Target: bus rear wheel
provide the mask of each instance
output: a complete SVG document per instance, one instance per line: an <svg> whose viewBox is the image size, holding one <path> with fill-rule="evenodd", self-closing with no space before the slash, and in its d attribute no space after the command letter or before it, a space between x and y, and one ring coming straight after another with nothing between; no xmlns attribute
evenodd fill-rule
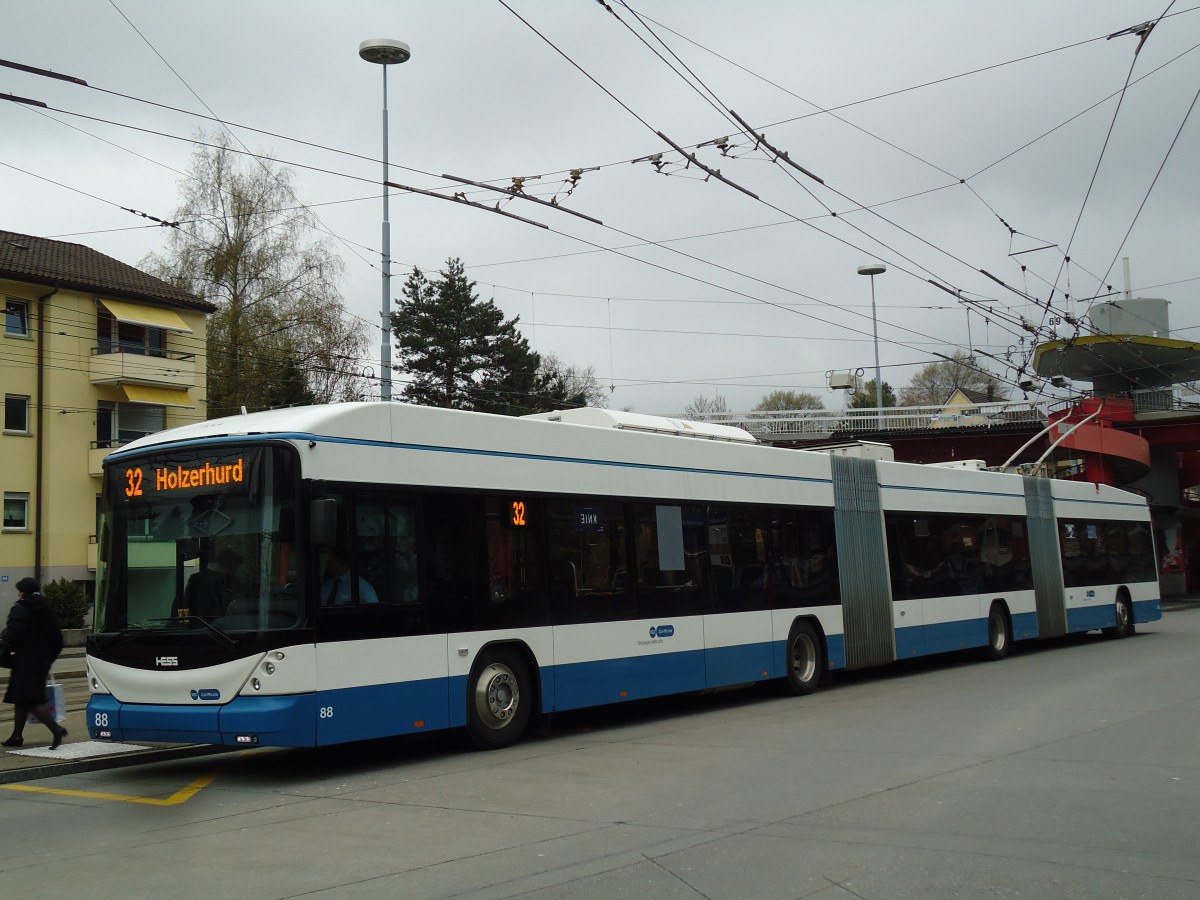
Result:
<svg viewBox="0 0 1200 900"><path fill-rule="evenodd" d="M1131 636L1136 632L1131 602L1127 596L1122 595L1117 600L1115 608L1116 625L1101 629L1104 635L1115 638L1123 638Z"/></svg>
<svg viewBox="0 0 1200 900"><path fill-rule="evenodd" d="M988 643L986 649L987 657L992 660L1001 660L1007 657L1011 651L1012 641L1012 626L1006 607L1001 603L992 603L989 613L988 622Z"/></svg>
<svg viewBox="0 0 1200 900"><path fill-rule="evenodd" d="M468 682L468 699L467 732L473 743L481 749L490 750L512 745L520 739L531 717L534 692L528 667L518 653L505 648L484 652L474 668Z"/></svg>
<svg viewBox="0 0 1200 900"><path fill-rule="evenodd" d="M788 641L787 652L787 684L792 693L799 695L811 694L818 689L825 667L822 641L814 628L806 622L798 622L793 627Z"/></svg>

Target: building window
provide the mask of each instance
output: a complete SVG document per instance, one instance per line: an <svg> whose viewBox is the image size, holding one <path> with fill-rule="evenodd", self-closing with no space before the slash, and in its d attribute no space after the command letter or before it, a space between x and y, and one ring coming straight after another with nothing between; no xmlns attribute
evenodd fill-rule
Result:
<svg viewBox="0 0 1200 900"><path fill-rule="evenodd" d="M20 337L28 337L30 333L30 306L27 302L6 297L5 306L5 336Z"/></svg>
<svg viewBox="0 0 1200 900"><path fill-rule="evenodd" d="M101 309L98 313L97 324L97 333L98 353L103 354L119 352L165 357L165 332L159 328L118 321L106 310Z"/></svg>
<svg viewBox="0 0 1200 900"><path fill-rule="evenodd" d="M28 511L29 507L29 493L5 492L3 502L3 531L27 531L29 527Z"/></svg>
<svg viewBox="0 0 1200 900"><path fill-rule="evenodd" d="M29 406L30 398L26 396L10 395L5 395L4 420L4 432L29 433Z"/></svg>
<svg viewBox="0 0 1200 900"><path fill-rule="evenodd" d="M137 439L165 429L165 407L153 405L100 401L97 410L97 448L118 447Z"/></svg>

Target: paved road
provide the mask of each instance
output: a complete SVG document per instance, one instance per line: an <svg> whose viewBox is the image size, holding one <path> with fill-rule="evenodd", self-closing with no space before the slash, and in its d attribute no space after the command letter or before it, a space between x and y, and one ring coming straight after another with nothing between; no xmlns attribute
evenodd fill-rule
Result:
<svg viewBox="0 0 1200 900"><path fill-rule="evenodd" d="M1036 647L999 664L956 658L841 676L831 688L803 700L748 690L559 717L551 734L493 754L470 751L451 735L372 743L318 752L261 750L0 785L0 882L10 896L328 897L773 898L1015 897L1194 898L1200 895L1200 684L1196 673L1200 609L1172 612L1131 640L1111 641L1093 636Z"/></svg>

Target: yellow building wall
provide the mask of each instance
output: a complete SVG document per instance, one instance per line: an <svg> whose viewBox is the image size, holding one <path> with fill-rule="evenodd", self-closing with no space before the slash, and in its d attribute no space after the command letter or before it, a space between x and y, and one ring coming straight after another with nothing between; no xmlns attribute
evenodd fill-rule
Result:
<svg viewBox="0 0 1200 900"><path fill-rule="evenodd" d="M42 333L45 341L43 414L41 427L43 464L41 572L44 583L62 577L82 581L93 581L95 572L88 568L88 550L95 533L97 500L101 489L101 477L89 475L89 456L97 437L97 409L99 401L124 402L120 386L92 385L88 369L97 345L97 299L104 295L62 289L45 301ZM43 286L0 280L0 294L30 302L32 338L0 338L0 387L3 393L30 396L30 435L0 435L0 490L30 493L30 523L36 530L37 400L37 298L49 290ZM166 407L165 422L167 428L206 418L205 314L172 307L193 333L165 332L165 349L170 353L195 353L195 385L187 390L195 406L189 409ZM0 578L8 574L10 584L34 571L35 540L32 528L29 533L0 532ZM0 584L0 612L16 597Z"/></svg>
<svg viewBox="0 0 1200 900"><path fill-rule="evenodd" d="M987 416L979 414L978 409L980 404L972 401L960 391L956 390L931 424L932 428L958 427L987 424ZM964 415L964 410L974 410L970 415Z"/></svg>
<svg viewBox="0 0 1200 900"><path fill-rule="evenodd" d="M0 329L0 394L30 397L30 434L0 433L0 494L7 492L30 493L30 519L33 515L33 473L36 460L36 441L33 435L33 407L36 401L35 363L37 346L31 321L31 335L27 337L8 336L5 329ZM32 572L34 538L31 530L22 532L0 531L0 579L8 579L0 582L0 612L5 612L16 599L15 582ZM0 297L22 300L29 303L31 316L36 312L37 293L28 286L0 280Z"/></svg>

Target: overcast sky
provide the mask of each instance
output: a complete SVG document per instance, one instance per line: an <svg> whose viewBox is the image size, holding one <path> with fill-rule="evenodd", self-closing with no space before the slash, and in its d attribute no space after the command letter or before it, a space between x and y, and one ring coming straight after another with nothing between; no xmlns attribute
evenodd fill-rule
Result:
<svg viewBox="0 0 1200 900"><path fill-rule="evenodd" d="M1051 315L1082 315L1106 284L1122 289L1122 256L1130 256L1134 294L1169 299L1173 335L1200 336L1199 111L1187 118L1200 83L1200 7L1176 3L1148 37L1108 35L1162 16L1169 0L975 0L732 2L636 0L606 8L591 0L411 0L404 2L41 0L6 7L0 58L82 78L95 90L0 67L0 92L45 101L51 112L0 101L0 229L83 243L133 265L163 245L167 235L119 206L170 219L196 129L214 124L137 101L153 101L275 134L232 128L244 145L296 166L298 195L318 213L346 266L342 290L350 311L371 323L378 372L382 69L358 59L360 41L383 36L410 43L412 60L389 70L391 180L446 194L459 190L443 174L506 186L522 175L526 191L597 219L603 226L531 202L510 201L502 208L548 226L548 230L427 196L392 194L393 294L413 265L433 274L454 256L540 351L593 370L611 392L610 406L676 414L698 394L724 396L732 410L747 410L772 389L811 390L836 409L844 398L826 390L826 372L874 368L869 280L856 267L878 259L889 267L875 282L883 379L899 388L936 354L968 349L1005 380L1014 380L1033 336L1015 324L1022 315L1049 334ZM723 112L733 109L824 185L758 149ZM737 188L688 167L656 131L685 148L728 137L728 156L710 144L693 152ZM565 179L570 169L586 170L569 198ZM502 196L467 187L470 198L492 204ZM963 292L964 302L929 281Z"/></svg>

